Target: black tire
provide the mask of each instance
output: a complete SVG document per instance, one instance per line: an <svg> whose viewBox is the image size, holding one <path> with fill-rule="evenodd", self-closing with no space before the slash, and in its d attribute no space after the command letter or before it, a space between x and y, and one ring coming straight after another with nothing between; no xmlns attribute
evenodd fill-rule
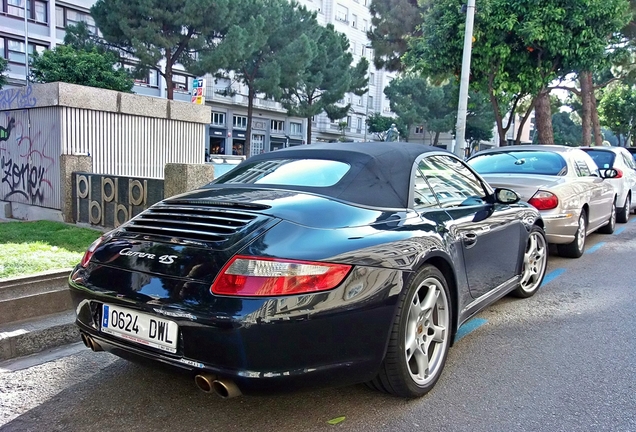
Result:
<svg viewBox="0 0 636 432"><path fill-rule="evenodd" d="M606 234L611 234L613 233L615 229L617 216L616 199L614 199L611 210L609 219L607 223L599 229L599 233Z"/></svg>
<svg viewBox="0 0 636 432"><path fill-rule="evenodd" d="M452 306L448 285L442 273L434 266L424 265L414 276L403 294L397 309L397 313L393 326L386 355L378 374L372 381L369 386L397 396L409 398L423 396L433 388L440 376L445 364L451 340L452 318ZM413 341L407 351L407 337Z"/></svg>
<svg viewBox="0 0 636 432"><path fill-rule="evenodd" d="M559 255L564 257L575 258L579 258L584 253L585 247L587 224L587 216L586 212L583 208L579 217L579 223L578 228L575 234L575 239L570 244L557 244L557 250Z"/></svg>
<svg viewBox="0 0 636 432"><path fill-rule="evenodd" d="M616 218L617 222L622 223L627 223L629 220L629 218L631 210L631 197L629 193L628 193L623 207L619 210Z"/></svg>
<svg viewBox="0 0 636 432"><path fill-rule="evenodd" d="M549 251L547 240L544 230L540 227L535 225L530 232L524 254L524 259L519 287L510 293L518 298L527 298L533 296L539 289L546 273Z"/></svg>

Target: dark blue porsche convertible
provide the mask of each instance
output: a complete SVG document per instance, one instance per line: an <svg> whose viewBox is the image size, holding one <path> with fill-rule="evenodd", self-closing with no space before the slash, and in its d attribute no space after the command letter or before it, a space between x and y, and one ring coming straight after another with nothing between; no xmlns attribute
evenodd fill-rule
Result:
<svg viewBox="0 0 636 432"><path fill-rule="evenodd" d="M540 213L508 189L491 189L469 166L449 152L417 144L385 143L341 143L301 146L254 156L201 189L163 200L93 243L68 280L76 306L77 321L84 343L93 350L106 350L122 357L155 361L190 370L199 388L226 397L247 393L364 382L376 389L406 398L427 394L439 379L458 327L473 315L505 295L532 296L540 286L546 270L548 251Z"/></svg>

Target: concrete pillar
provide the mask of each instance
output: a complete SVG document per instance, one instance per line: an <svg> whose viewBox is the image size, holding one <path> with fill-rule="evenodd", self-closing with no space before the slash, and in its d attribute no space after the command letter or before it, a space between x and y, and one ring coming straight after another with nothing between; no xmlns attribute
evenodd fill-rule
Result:
<svg viewBox="0 0 636 432"><path fill-rule="evenodd" d="M187 164L167 163L164 169L164 199L196 189L208 183L214 179L214 166L210 164Z"/></svg>
<svg viewBox="0 0 636 432"><path fill-rule="evenodd" d="M70 223L74 223L73 204L73 190L72 173L75 172L93 173L92 162L92 157L87 155L60 155L60 176L61 198L61 211L64 221Z"/></svg>

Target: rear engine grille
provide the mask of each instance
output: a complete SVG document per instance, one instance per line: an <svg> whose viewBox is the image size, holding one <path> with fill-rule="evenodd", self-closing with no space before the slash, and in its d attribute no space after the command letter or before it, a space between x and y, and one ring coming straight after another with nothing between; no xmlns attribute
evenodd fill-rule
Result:
<svg viewBox="0 0 636 432"><path fill-rule="evenodd" d="M162 203L148 209L132 220L124 227L126 232L151 235L157 235L211 242L220 242L225 241L253 221L258 216L244 212L202 206L174 205Z"/></svg>

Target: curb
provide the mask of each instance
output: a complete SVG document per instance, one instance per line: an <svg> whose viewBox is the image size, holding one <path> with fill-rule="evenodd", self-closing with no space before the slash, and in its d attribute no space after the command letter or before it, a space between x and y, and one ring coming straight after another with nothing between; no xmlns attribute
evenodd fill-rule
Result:
<svg viewBox="0 0 636 432"><path fill-rule="evenodd" d="M0 361L18 358L79 341L79 332L75 324L75 315L67 282L71 269L65 269L44 272L21 277L0 279L0 312L4 312L0 318Z"/></svg>
<svg viewBox="0 0 636 432"><path fill-rule="evenodd" d="M75 324L75 314L73 310L51 315L32 320L24 321L5 326L0 333L0 361L22 357L49 349L80 341L79 330Z"/></svg>

